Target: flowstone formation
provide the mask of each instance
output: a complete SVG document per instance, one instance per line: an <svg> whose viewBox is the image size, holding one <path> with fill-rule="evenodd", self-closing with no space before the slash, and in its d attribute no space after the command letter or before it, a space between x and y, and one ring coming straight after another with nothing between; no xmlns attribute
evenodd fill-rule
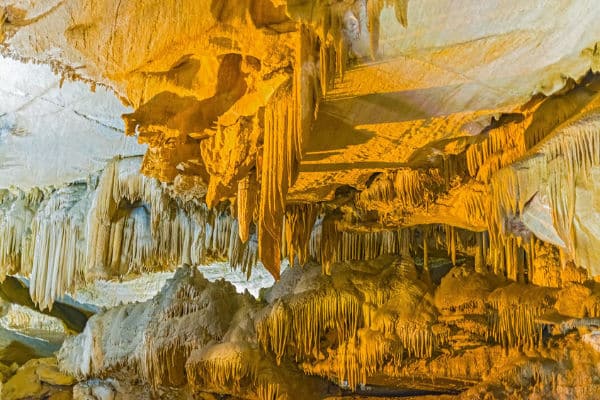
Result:
<svg viewBox="0 0 600 400"><path fill-rule="evenodd" d="M593 0L553 0L476 2L468 0L175 0L125 2L114 0L0 0L0 275L1 319L1 375L8 397L72 396L84 399L229 396L253 399L312 399L342 396L440 395L467 398L598 398L600 315L600 120L599 7ZM208 263L225 262L252 281L254 272L266 270L276 284L254 297L223 281L210 282L201 275ZM175 274L158 293L158 279L139 297L143 302L119 305L120 281L152 279L154 273ZM76 304L67 298L100 281L113 293L88 295L98 308ZM61 385L43 379L44 371L60 368L72 378ZM39 383L31 393L21 389L22 376ZM65 340L56 361L50 356ZM50 335L50 347L39 344Z"/></svg>
<svg viewBox="0 0 600 400"><path fill-rule="evenodd" d="M215 392L260 399L292 398L296 396L308 398L319 398L327 387L324 383L303 375L289 363L284 368L277 364L274 356L259 349L254 321L262 305L249 294L237 294L234 287L226 281L209 282L196 269L186 266L179 269L158 295L147 302L118 307L92 317L82 334L66 341L58 355L63 370L80 379L109 376L127 379L132 376L138 377L151 386L157 394L166 387L186 387L179 390L186 393ZM117 390L112 386L115 395Z"/></svg>
<svg viewBox="0 0 600 400"><path fill-rule="evenodd" d="M342 394L340 387L366 394L406 394L403 390L456 393L469 388L459 398L504 398L512 396L561 396L565 398L593 398L598 392L598 332L593 330L600 318L600 288L595 282L569 283L561 289L520 284L503 278L475 272L472 267L453 267L438 284L432 285L422 269L407 257L382 256L374 260L342 262L332 265L331 276L324 275L317 264L287 269L278 283L263 292L259 301L248 294L236 294L232 285L224 281L208 282L198 270L184 265L157 295L148 302L119 306L91 318L82 334L66 341L57 356L63 371L85 382L100 378L112 377L106 385L116 397L128 398L121 388L142 383L147 393L141 398L177 393L181 397L213 392L253 399L333 398ZM319 376L340 386L333 386L313 376Z"/></svg>

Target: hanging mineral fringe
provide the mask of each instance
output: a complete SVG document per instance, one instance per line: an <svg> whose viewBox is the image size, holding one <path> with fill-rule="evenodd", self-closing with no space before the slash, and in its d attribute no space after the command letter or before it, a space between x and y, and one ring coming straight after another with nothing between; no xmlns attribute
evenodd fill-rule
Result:
<svg viewBox="0 0 600 400"><path fill-rule="evenodd" d="M402 168L397 170L383 173L377 176L371 183L368 188L358 193L355 202L362 211L377 211L381 219L385 220L389 216L401 215L403 211L412 212L417 209L427 210L428 205L435 200L438 194L446 190L447 184L441 176L438 168L432 168L428 170Z"/></svg>
<svg viewBox="0 0 600 400"><path fill-rule="evenodd" d="M515 243L505 237L512 234L506 220L522 214L525 206L536 193L546 194L552 215L552 223L564 246L563 251L579 265L585 267L593 273L595 269L593 260L579 254L573 226L575 207L575 184L577 177L589 177L593 166L600 165L600 132L594 121L595 113L591 113L565 126L541 142L531 150L531 154L513 165L497 171L490 183L491 198L488 222L489 226L491 254L497 270L506 270L512 278L521 273L513 269L519 266L511 266L506 263L519 262L523 255L513 249ZM518 241L519 248L526 249Z"/></svg>
<svg viewBox="0 0 600 400"><path fill-rule="evenodd" d="M309 258L309 249L310 239L319 209L318 205L310 204L289 205L286 212L285 225L285 231L287 254L291 266L293 266L297 255L298 262L301 266L305 265Z"/></svg>
<svg viewBox="0 0 600 400"><path fill-rule="evenodd" d="M442 340L431 328L433 309L426 294L426 285L418 279L414 263L409 259L386 259L371 261L367 270L364 265L354 269L351 263L335 264L332 277L308 274L318 280L293 296L284 296L273 301L260 315L256 326L259 342L265 351L272 352L279 361L287 356L302 364L305 372L329 377L334 376L341 381L347 381L350 388L355 389L361 383L365 383L368 377L388 366L400 368L403 357L429 358ZM318 363L325 358L326 363Z"/></svg>
<svg viewBox="0 0 600 400"><path fill-rule="evenodd" d="M228 259L231 269L238 270L246 274L247 279L251 278L252 270L258 261L258 245L256 236L254 233L246 242L242 242L237 235L237 228L231 231L235 236L230 239L231 241L229 247Z"/></svg>
<svg viewBox="0 0 600 400"><path fill-rule="evenodd" d="M99 278L107 279L132 273L166 269L181 264L199 265L208 259L229 257L231 266L249 274L257 261L257 242L251 239L244 244L239 238L237 221L224 211L217 208L210 211L203 205L190 202L186 203L172 199L158 182L139 173L140 158L111 161L99 178L97 187L93 182L74 184L58 190L45 193L34 191L27 195L5 193L0 204L0 229L6 233L0 242L0 274L19 273L30 278L30 291L32 299L43 309L50 308L55 300L74 288L77 284Z"/></svg>
<svg viewBox="0 0 600 400"><path fill-rule="evenodd" d="M264 111L264 137L261 186L259 209L259 257L265 267L275 278L279 280L281 242L285 205L287 192L297 175L301 151L298 147L298 124L301 117L297 115L296 103L292 84L288 83L280 88L273 96Z"/></svg>
<svg viewBox="0 0 600 400"><path fill-rule="evenodd" d="M275 278L279 280L282 243L284 233L284 217L287 192L296 179L301 159L304 143L310 133L315 109L317 107L316 80L311 69L306 70L305 65L313 65L315 61L313 51L317 39L306 26L301 24L298 35L298 44L295 56L295 69L293 79L279 87L272 96L264 109L263 120L263 148L261 170L259 207L258 246L259 257L265 267Z"/></svg>
<svg viewBox="0 0 600 400"><path fill-rule="evenodd" d="M239 236L242 242L247 242L250 236L250 230L258 201L258 183L254 172L252 172L238 183L237 206L237 215L239 226Z"/></svg>
<svg viewBox="0 0 600 400"><path fill-rule="evenodd" d="M321 226L320 250L322 270L325 275L330 275L331 271L331 265L339 260L339 246L341 235L337 230L336 221L332 217L326 216L323 220Z"/></svg>
<svg viewBox="0 0 600 400"><path fill-rule="evenodd" d="M491 320L492 327L491 336L496 342L500 343L503 347L510 348L524 346L528 348L534 348L541 338L542 332L542 327L534 321L542 314L542 309L535 309L528 305L512 305L509 307L503 307L497 304L496 307L500 307L498 313Z"/></svg>
<svg viewBox="0 0 600 400"><path fill-rule="evenodd" d="M64 188L54 193L42 203L32 224L32 242L33 256L30 277L30 296L38 305L42 309L51 309L55 299L60 297L73 287L85 261L85 247L83 242L85 225L85 213L89 205L85 185L77 185Z"/></svg>
<svg viewBox="0 0 600 400"><path fill-rule="evenodd" d="M6 275L21 272L25 274L30 274L33 260L33 249L31 245L31 241L30 228L34 217L43 199L44 195L41 190L35 189L27 193L21 191L11 192L5 189L0 192L0 281L3 281Z"/></svg>
<svg viewBox="0 0 600 400"><path fill-rule="evenodd" d="M405 29L408 25L408 8L409 0L386 0L387 4L393 6L395 11L395 15L397 20Z"/></svg>
<svg viewBox="0 0 600 400"><path fill-rule="evenodd" d="M329 264L354 260L371 260L383 255L409 255L413 249L417 246L413 236L405 229L390 231L358 232L351 232L345 231L341 232L333 231L335 223L332 221L324 223L318 218L310 238L309 253L311 258L324 264L324 259L329 259ZM328 232L328 239L323 239L323 226ZM323 256L323 251L325 247L325 258ZM326 240L326 244L322 242Z"/></svg>

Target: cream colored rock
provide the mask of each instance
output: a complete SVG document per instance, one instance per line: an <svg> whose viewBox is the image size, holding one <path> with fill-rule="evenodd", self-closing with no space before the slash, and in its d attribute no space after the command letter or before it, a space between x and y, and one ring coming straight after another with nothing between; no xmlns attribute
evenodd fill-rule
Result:
<svg viewBox="0 0 600 400"><path fill-rule="evenodd" d="M74 378L61 372L58 368L56 358L46 358L44 359L34 359L29 361L18 369L14 375L6 382L2 388L2 399L13 400L28 398L40 398L47 394L55 395L56 391L52 386L69 386L75 383Z"/></svg>
<svg viewBox="0 0 600 400"><path fill-rule="evenodd" d="M94 396L91 393L91 389L87 384L83 383L79 383L73 387L73 400L96 400Z"/></svg>
<svg viewBox="0 0 600 400"><path fill-rule="evenodd" d="M2 146L0 150L0 161L4 172L0 178L0 189L15 186L25 190L52 185L58 186L85 179L91 174L103 169L107 161L118 155L125 156L139 155L145 153L145 148L137 144L135 138L124 137L124 125L119 115L128 111L115 95L104 87L100 87L92 94L89 84L82 82L62 82L61 76L54 73L50 66L23 62L0 56L0 75L2 79L0 86L0 132L2 136Z"/></svg>
<svg viewBox="0 0 600 400"><path fill-rule="evenodd" d="M51 385L68 386L72 385L77 381L71 376L63 373L59 370L57 362L55 358L45 359L39 360L39 364L36 368L36 373L40 381L47 384Z"/></svg>
<svg viewBox="0 0 600 400"><path fill-rule="evenodd" d="M40 363L36 360L32 360L20 368L13 377L8 380L2 387L2 398L8 400L16 400L31 397L40 397L49 391L44 388L37 374L37 368Z"/></svg>
<svg viewBox="0 0 600 400"><path fill-rule="evenodd" d="M115 398L115 393L113 388L107 384L103 385L100 385L94 386L91 390L92 395L98 400L114 400Z"/></svg>

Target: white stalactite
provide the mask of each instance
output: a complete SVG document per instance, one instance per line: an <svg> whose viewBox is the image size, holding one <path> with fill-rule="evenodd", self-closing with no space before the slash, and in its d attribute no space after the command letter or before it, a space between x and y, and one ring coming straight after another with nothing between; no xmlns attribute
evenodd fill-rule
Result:
<svg viewBox="0 0 600 400"><path fill-rule="evenodd" d="M30 277L30 293L32 298L42 309L50 308L55 300L74 288L77 284L99 278L110 278L153 270L165 270L181 264L198 265L209 259L229 257L232 267L240 268L249 274L257 261L257 240L250 239L244 245L239 238L237 221L228 214L217 209L209 211L203 204L177 201L169 197L164 187L156 181L139 173L140 158L130 158L111 162L99 177L97 187L93 182L73 184L58 190L45 192L36 190L28 194L5 192L0 205L0 273L2 277L9 273L18 273Z"/></svg>

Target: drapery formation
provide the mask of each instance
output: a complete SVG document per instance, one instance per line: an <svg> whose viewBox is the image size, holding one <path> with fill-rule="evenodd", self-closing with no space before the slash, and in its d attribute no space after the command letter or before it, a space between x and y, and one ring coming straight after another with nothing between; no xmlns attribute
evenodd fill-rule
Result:
<svg viewBox="0 0 600 400"><path fill-rule="evenodd" d="M20 274L30 277L30 291L32 299L43 309L51 307L53 301L83 282L137 274L149 271L170 269L183 263L198 265L210 259L228 257L232 266L249 272L257 260L255 239L251 238L244 243L239 239L237 221L223 210L215 209L209 211L202 203L174 201L160 183L139 173L140 158L113 160L102 173L86 182L75 184L57 190L35 191L28 193L4 191L0 226L4 233L0 239L1 275Z"/></svg>

